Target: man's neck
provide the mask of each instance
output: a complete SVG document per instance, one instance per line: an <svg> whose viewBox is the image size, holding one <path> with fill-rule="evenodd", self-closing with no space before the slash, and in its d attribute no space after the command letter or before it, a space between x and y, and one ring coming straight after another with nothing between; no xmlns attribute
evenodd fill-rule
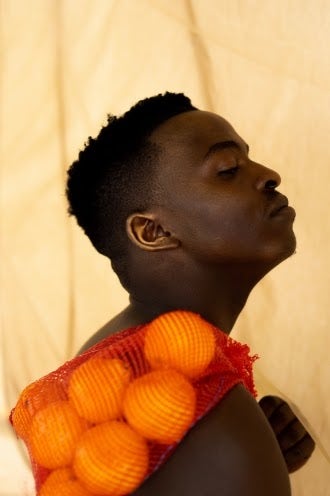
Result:
<svg viewBox="0 0 330 496"><path fill-rule="evenodd" d="M249 296L250 292L262 276L257 277L255 273L249 275L249 268L242 267L240 271L223 271L217 276L214 272L211 276L195 278L191 277L184 284L180 283L181 278L177 278L176 282L169 285L170 290L166 292L157 288L157 284L153 286L151 291L144 291L140 293L131 293L129 306L127 310L134 318L146 322L151 320L161 314L173 310L188 310L199 314L205 319L228 334L230 333Z"/></svg>

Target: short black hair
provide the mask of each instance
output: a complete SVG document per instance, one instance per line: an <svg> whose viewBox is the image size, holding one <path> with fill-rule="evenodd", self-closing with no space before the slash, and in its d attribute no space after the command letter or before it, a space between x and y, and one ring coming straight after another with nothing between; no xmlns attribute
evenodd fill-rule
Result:
<svg viewBox="0 0 330 496"><path fill-rule="evenodd" d="M154 200L157 189L153 183L154 173L161 152L160 147L148 139L152 132L166 120L181 113L196 110L189 98L182 94L166 92L140 101L123 115L119 117L108 115L107 125L102 128L96 139L89 137L84 149L80 152L77 160L73 162L68 171L66 194L69 202L69 214L75 216L77 221L98 251L111 259L113 266L120 278L119 269L122 264L117 262L124 257L127 238L125 230L126 219L132 212L143 212Z"/></svg>

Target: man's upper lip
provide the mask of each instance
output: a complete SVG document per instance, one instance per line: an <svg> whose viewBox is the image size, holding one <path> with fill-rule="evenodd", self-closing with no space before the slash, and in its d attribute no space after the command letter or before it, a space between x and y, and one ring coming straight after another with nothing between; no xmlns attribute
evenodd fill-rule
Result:
<svg viewBox="0 0 330 496"><path fill-rule="evenodd" d="M269 215L272 216L274 215L283 208L288 207L289 204L288 199L286 196L280 194L271 204Z"/></svg>

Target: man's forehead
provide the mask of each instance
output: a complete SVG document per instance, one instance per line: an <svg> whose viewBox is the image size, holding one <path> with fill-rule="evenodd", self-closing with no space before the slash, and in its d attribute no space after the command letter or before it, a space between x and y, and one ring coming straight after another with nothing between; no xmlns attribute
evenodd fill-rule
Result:
<svg viewBox="0 0 330 496"><path fill-rule="evenodd" d="M169 146L191 146L192 144L199 145L206 147L218 142L231 140L236 142L243 147L245 144L241 137L239 136L229 122L219 115L205 111L196 110L182 113L169 119L159 126L152 134L151 139L162 145Z"/></svg>

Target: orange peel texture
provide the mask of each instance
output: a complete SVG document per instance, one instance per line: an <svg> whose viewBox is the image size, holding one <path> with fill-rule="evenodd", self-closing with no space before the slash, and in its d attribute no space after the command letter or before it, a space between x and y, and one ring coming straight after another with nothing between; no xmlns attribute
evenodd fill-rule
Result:
<svg viewBox="0 0 330 496"><path fill-rule="evenodd" d="M66 399L66 394L61 384L53 380L40 380L31 384L24 389L15 408L12 413L11 419L14 429L19 437L26 441L28 440L32 421L35 414L44 407L53 402Z"/></svg>
<svg viewBox="0 0 330 496"><path fill-rule="evenodd" d="M76 444L79 438L88 425L86 421L77 414L68 401L57 401L46 406L35 415L32 422L29 439L29 446L30 452L34 460L43 467L50 469L65 467L71 463L75 450Z"/></svg>
<svg viewBox="0 0 330 496"><path fill-rule="evenodd" d="M129 369L125 362L119 359L100 358L96 357L86 361L73 371L70 379L68 391L69 400L80 416L93 423L99 423L115 419L121 416L122 410L122 402L124 394L130 380L131 374Z"/></svg>
<svg viewBox="0 0 330 496"><path fill-rule="evenodd" d="M170 444L180 440L192 423L195 414L196 402L196 394L195 390L187 378L177 371L168 369L154 371L144 375L134 380L129 386L126 393L124 401L124 414L127 421L135 430L148 439L164 444Z"/></svg>
<svg viewBox="0 0 330 496"><path fill-rule="evenodd" d="M153 369L157 369L165 367L173 368L181 372L190 378L196 378L204 372L211 362L215 354L215 336L212 326L196 314L186 311L165 313L154 320L147 326L145 338L145 345L144 349L146 358Z"/></svg>
<svg viewBox="0 0 330 496"><path fill-rule="evenodd" d="M75 473L89 491L96 495L119 496L130 493L140 485L148 471L148 447L146 441L126 424L119 421L110 421L91 428L84 433L77 445L73 466Z"/></svg>
<svg viewBox="0 0 330 496"><path fill-rule="evenodd" d="M85 488L84 488L80 481L79 481L71 468L63 468L52 471L42 486L38 493L38 496L94 496Z"/></svg>

